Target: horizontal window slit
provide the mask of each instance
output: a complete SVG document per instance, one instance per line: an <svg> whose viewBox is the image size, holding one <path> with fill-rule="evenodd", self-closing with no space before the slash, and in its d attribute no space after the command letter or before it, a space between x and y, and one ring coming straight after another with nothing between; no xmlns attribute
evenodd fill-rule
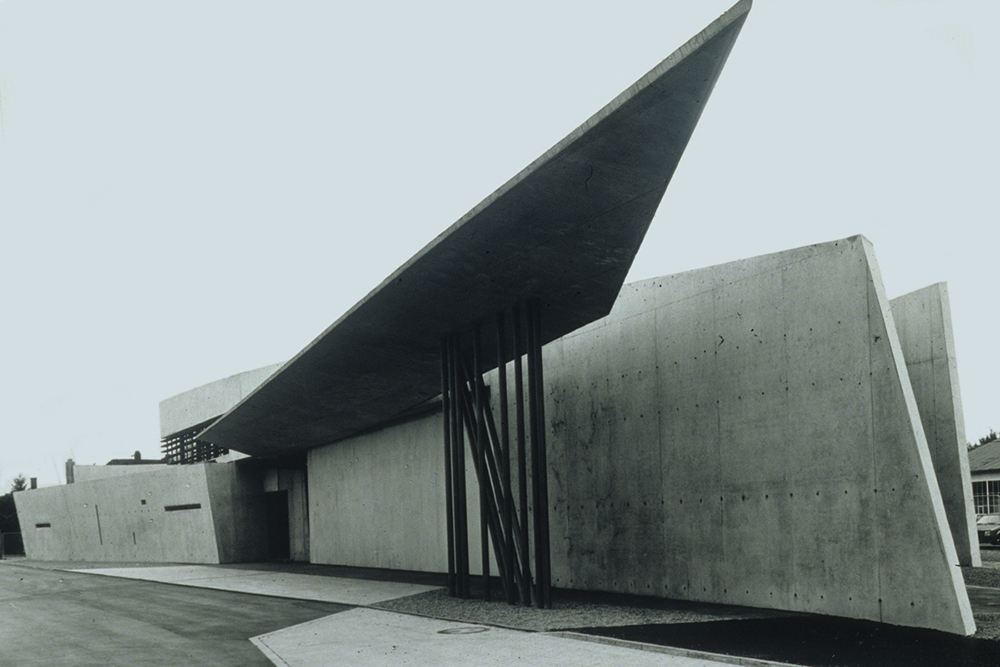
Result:
<svg viewBox="0 0 1000 667"><path fill-rule="evenodd" d="M192 504L168 505L164 507L164 511L170 512L171 511L175 511L192 510L201 509L201 503L190 503Z"/></svg>

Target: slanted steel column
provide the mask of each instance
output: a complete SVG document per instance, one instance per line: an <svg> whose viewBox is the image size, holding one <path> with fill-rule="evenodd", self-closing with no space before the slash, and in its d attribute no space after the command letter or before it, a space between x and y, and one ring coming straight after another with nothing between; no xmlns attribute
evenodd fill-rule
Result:
<svg viewBox="0 0 1000 667"><path fill-rule="evenodd" d="M484 410L484 392L481 381L481 327L477 324L473 328L472 346L473 350L472 373L468 379L472 386L474 405L474 433L478 483L479 488L483 595L484 601L489 601L491 597L488 500L489 487L489 474L487 459L487 449Z"/></svg>
<svg viewBox="0 0 1000 667"><path fill-rule="evenodd" d="M500 414L500 447L501 477L503 490L502 521L503 527L502 531L505 539L504 568L509 585L506 587L508 603L513 605L518 601L514 581L515 566L513 524L513 505L510 464L509 421L507 397L508 386L506 370L506 331L504 310L497 313L496 325L497 335L498 382L498 407Z"/></svg>
<svg viewBox="0 0 1000 667"><path fill-rule="evenodd" d="M470 595L468 504L466 484L466 436L479 491L483 595L487 601L492 597L491 548L507 602L551 608L551 591L545 414L542 364L540 302L533 300L514 306L508 327L506 310L495 313L496 351L483 347L482 328L491 324L480 322L442 340L442 394L445 449L448 540L448 593L467 599ZM498 429L482 369L497 359L496 407L500 412ZM509 399L514 399L518 488L514 497L510 413ZM510 395L507 368L509 334L513 342L514 392ZM528 471L529 442L532 468ZM530 433L526 433L526 411ZM529 506L529 478L532 494Z"/></svg>

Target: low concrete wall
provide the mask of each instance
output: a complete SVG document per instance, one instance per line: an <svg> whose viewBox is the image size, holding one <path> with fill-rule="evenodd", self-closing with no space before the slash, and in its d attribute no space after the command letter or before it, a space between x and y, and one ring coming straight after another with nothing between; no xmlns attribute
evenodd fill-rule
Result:
<svg viewBox="0 0 1000 667"><path fill-rule="evenodd" d="M68 485L25 491L14 494L27 556L32 559L53 560L126 562L130 561L215 563L219 561L206 476L206 464L187 466L172 466L167 469Z"/></svg>
<svg viewBox="0 0 1000 667"><path fill-rule="evenodd" d="M259 466L245 462L229 464L210 463L167 466L146 472L21 492L14 495L27 555L31 559L112 562L158 562L217 563L264 560L267 556L267 539L263 503L262 473Z"/></svg>
<svg viewBox="0 0 1000 667"><path fill-rule="evenodd" d="M981 566L981 557L975 525L975 515L968 455L947 284L938 283L892 300L891 307L915 398L933 461L960 564L967 566Z"/></svg>

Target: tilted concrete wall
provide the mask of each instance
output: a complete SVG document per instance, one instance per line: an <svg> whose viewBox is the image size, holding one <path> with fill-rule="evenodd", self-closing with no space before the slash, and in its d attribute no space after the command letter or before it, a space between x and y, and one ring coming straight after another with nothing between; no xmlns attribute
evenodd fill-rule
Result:
<svg viewBox="0 0 1000 667"><path fill-rule="evenodd" d="M259 466L249 461L240 461L228 464L209 464L206 468L206 477L218 554L218 562L224 563L261 561L268 559L268 540L263 491L263 473Z"/></svg>
<svg viewBox="0 0 1000 667"><path fill-rule="evenodd" d="M219 561L206 477L206 464L187 466L172 466L168 469L21 492L14 495L28 558L43 560L97 561L120 562L130 561L215 563ZM201 505L197 508L166 511L165 506Z"/></svg>
<svg viewBox="0 0 1000 667"><path fill-rule="evenodd" d="M974 631L971 612L889 306L869 243L860 236L627 286L609 317L550 345L545 349L554 585L813 612L967 633Z"/></svg>
<svg viewBox="0 0 1000 667"><path fill-rule="evenodd" d="M975 626L896 329L870 244L861 237L828 243L625 286L611 315L544 348L553 582L558 587L619 592L821 613L970 634ZM446 570L442 436L439 414L310 451L308 463L312 560L318 562L436 571ZM475 484L469 471L470 524L478 519ZM470 545L478 545L478 523L470 526Z"/></svg>
<svg viewBox="0 0 1000 667"><path fill-rule="evenodd" d="M895 299L890 302L910 380L933 461L960 564L968 566L981 566L981 557L975 525L975 515L968 455L947 284L938 283Z"/></svg>
<svg viewBox="0 0 1000 667"><path fill-rule="evenodd" d="M161 401L159 406L161 437L166 437L224 414L254 390L283 365L273 364L212 382Z"/></svg>
<svg viewBox="0 0 1000 667"><path fill-rule="evenodd" d="M262 474L259 466L241 462L230 464L207 463L190 465L174 465L134 474L27 491L14 494L27 556L31 559L112 562L140 561L149 562L219 563L262 560L267 558L266 520L264 516Z"/></svg>
<svg viewBox="0 0 1000 667"><path fill-rule="evenodd" d="M436 572L447 572L447 545L442 415L438 412L408 422L309 451L308 465L310 560L317 563ZM481 560L478 485L468 456L466 476L469 524L470 572L481 573ZM493 560L492 571L497 571Z"/></svg>

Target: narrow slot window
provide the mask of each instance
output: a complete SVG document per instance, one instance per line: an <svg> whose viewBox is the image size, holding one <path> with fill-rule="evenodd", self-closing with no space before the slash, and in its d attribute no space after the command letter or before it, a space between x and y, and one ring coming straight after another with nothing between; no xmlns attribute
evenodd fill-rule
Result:
<svg viewBox="0 0 1000 667"><path fill-rule="evenodd" d="M201 509L201 503L192 503L190 504L170 505L164 506L164 511L170 512L173 511L177 511L192 510Z"/></svg>

